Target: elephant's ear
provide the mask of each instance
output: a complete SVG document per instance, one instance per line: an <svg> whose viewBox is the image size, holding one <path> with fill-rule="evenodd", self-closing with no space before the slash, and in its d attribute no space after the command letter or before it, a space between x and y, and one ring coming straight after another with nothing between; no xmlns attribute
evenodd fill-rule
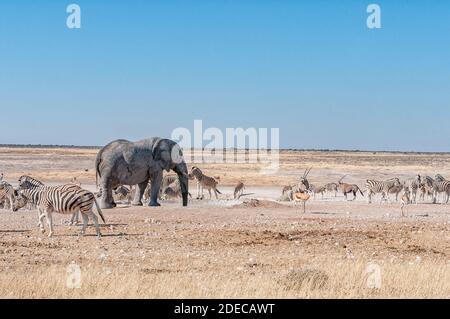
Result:
<svg viewBox="0 0 450 319"><path fill-rule="evenodd" d="M171 154L169 145L166 144L168 143L163 143L165 139L158 139L153 146L152 150L153 158L161 167L161 168L167 170L165 171L170 171L171 161Z"/></svg>

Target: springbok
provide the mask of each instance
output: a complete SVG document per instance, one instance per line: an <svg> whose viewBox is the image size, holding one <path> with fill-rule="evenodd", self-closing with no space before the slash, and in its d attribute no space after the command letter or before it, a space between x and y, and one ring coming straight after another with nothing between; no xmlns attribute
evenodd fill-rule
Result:
<svg viewBox="0 0 450 319"><path fill-rule="evenodd" d="M404 191L403 195L401 197L401 216L403 217L405 216L404 211L404 206L406 206L411 203L410 194L409 188L405 188Z"/></svg>
<svg viewBox="0 0 450 319"><path fill-rule="evenodd" d="M301 202L303 205L303 213L307 212L306 211L306 202L310 199L310 195L306 193L298 192L294 192L292 196L295 203Z"/></svg>

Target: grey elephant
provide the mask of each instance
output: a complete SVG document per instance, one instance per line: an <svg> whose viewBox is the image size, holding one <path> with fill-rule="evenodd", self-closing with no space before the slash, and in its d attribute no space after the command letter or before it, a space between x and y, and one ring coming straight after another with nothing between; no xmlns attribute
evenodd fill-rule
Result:
<svg viewBox="0 0 450 319"><path fill-rule="evenodd" d="M149 206L159 206L158 199L158 195L163 177L163 170L169 171L172 170L177 174L181 188L183 206L187 206L188 198L188 173L181 149L177 143L171 140L157 137L155 137L135 142L131 142L123 139L113 141L106 145L98 152L95 163L96 173L96 185L100 179L101 194L100 203L101 208L112 208L116 206L112 194L112 189L120 185L137 185L135 195L131 205L142 205L142 197L150 179L151 187L151 192Z"/></svg>

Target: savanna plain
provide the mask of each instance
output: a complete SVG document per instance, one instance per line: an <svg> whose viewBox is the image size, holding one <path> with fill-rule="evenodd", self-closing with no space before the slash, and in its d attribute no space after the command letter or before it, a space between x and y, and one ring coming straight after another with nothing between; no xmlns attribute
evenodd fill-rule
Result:
<svg viewBox="0 0 450 319"><path fill-rule="evenodd" d="M376 197L371 205L359 193L355 201L345 200L341 193L320 195L307 201L305 214L299 204L278 201L283 186L297 182L306 168L312 167L308 180L318 185L336 181L345 175L345 182L358 184L363 190L366 178L385 180L394 176L404 180L418 174L434 176L437 172L450 178L450 155L371 152L349 152L289 151L280 152L279 170L270 174L262 173L260 164L207 163L189 163L198 166L208 175L221 177L218 188L222 193L219 198L196 200L196 182L190 182L191 199L188 207L181 207L181 200L161 201L161 207L136 207L124 203L113 209L103 210L107 222L101 225L102 239L96 239L94 227L88 227L86 236L78 237L81 225L67 226L70 216L54 214L55 234L51 239L38 231L36 210L0 211L0 297L9 298L450 298L450 204L433 204L429 198L406 207L407 217L400 216L400 203L392 199L383 203ZM98 150L70 148L4 148L0 149L0 168L5 180L16 186L19 175L28 174L51 185L67 183L75 176L86 189L95 190L94 158ZM233 187L240 181L244 181L247 195L238 200L232 199Z"/></svg>

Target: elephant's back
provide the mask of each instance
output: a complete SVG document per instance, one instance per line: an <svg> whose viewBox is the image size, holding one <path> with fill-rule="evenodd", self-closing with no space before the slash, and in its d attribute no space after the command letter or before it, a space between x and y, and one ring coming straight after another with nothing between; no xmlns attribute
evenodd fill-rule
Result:
<svg viewBox="0 0 450 319"><path fill-rule="evenodd" d="M124 139L119 139L110 142L99 150L96 157L96 162L95 164L98 172L102 170L104 166L110 164L116 160L115 158L121 154L132 142Z"/></svg>

